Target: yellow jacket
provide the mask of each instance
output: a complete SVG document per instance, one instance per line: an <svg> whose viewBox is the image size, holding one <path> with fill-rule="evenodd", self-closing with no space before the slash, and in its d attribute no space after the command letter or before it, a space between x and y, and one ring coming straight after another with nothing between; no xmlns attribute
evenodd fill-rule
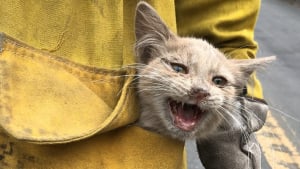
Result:
<svg viewBox="0 0 300 169"><path fill-rule="evenodd" d="M138 118L137 102L134 91L130 84L136 71L125 66L135 62L133 50L134 40L134 19L135 7L138 0L85 0L46 1L0 0L0 35L0 126L0 168L50 169L67 168L73 169L94 168L103 168L116 169L121 168L138 169L142 168L165 169L186 168L184 143L144 130L131 124ZM254 57L257 46L253 39L253 31L259 7L259 0L244 1L192 0L187 1L181 0L149 0L148 2L155 8L173 31L183 35L204 37L221 49L230 57L241 58ZM253 91L255 96L261 97L261 89L259 83L255 80Z"/></svg>

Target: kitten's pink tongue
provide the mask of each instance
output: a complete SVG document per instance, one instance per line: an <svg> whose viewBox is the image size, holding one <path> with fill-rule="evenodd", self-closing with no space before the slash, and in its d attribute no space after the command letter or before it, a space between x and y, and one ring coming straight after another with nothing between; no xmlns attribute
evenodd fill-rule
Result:
<svg viewBox="0 0 300 169"><path fill-rule="evenodd" d="M201 112L199 108L195 105L191 105L185 104L183 107L181 104L174 101L171 101L170 104L171 110L174 117L174 124L181 129L186 131L190 131L194 129L194 128L201 116Z"/></svg>

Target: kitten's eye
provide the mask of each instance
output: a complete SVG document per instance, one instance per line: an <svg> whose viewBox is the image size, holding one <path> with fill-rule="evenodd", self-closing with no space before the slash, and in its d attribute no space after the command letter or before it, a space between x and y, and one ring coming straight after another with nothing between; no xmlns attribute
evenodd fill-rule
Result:
<svg viewBox="0 0 300 169"><path fill-rule="evenodd" d="M188 72L187 67L181 64L175 63L170 63L170 64L172 68L175 72L180 73L187 74Z"/></svg>
<svg viewBox="0 0 300 169"><path fill-rule="evenodd" d="M212 80L215 85L222 87L226 85L227 83L227 81L224 77L220 76L215 76L215 78L214 76Z"/></svg>

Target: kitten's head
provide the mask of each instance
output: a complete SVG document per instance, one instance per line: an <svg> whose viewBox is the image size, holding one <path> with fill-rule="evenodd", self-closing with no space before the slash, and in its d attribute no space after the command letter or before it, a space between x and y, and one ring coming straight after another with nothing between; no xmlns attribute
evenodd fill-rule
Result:
<svg viewBox="0 0 300 169"><path fill-rule="evenodd" d="M273 60L272 58L241 60L231 60L226 58L221 52L205 41L200 39L179 37L170 31L166 25L151 6L141 1L137 7L135 24L136 42L135 48L138 62L140 63L137 67L139 76L138 91L142 110L140 124L145 127L180 139L204 137L216 129L222 120L229 118L238 96L246 84L249 77L252 72Z"/></svg>

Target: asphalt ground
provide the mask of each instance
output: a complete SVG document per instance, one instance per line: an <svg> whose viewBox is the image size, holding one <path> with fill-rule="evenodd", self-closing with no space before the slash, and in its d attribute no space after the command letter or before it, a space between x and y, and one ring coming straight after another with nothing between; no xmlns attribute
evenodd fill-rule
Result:
<svg viewBox="0 0 300 169"><path fill-rule="evenodd" d="M300 169L300 112L298 111L300 104L300 19L300 0L261 0L262 4L258 22L256 28L255 38L259 45L258 57L262 57L274 55L277 56L277 60L264 71L258 72L258 76L263 85L265 98L269 103L271 112L268 115L267 121L262 130L257 133L257 137L261 145L264 154L262 164L262 169ZM204 169L198 158L195 145L193 141L188 141L186 145L188 157L188 169Z"/></svg>

